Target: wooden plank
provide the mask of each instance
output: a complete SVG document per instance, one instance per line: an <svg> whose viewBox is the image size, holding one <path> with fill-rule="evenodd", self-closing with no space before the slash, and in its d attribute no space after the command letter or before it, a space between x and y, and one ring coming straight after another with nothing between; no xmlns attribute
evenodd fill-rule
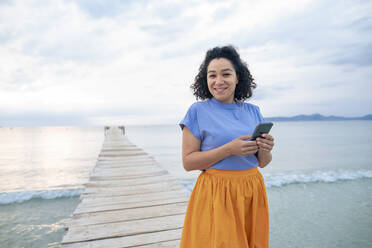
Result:
<svg viewBox="0 0 372 248"><path fill-rule="evenodd" d="M149 184L139 185L133 185L118 187L108 187L104 188L98 187L92 187L86 188L83 194L94 194L98 195L102 194L107 195L128 195L133 194L134 191L135 193L142 192L147 192L147 191L152 189L151 193L152 192L163 191L167 191L171 189L182 189L183 187L178 183L174 181L164 181L162 182L157 182Z"/></svg>
<svg viewBox="0 0 372 248"><path fill-rule="evenodd" d="M106 155L104 156L108 156L112 155L115 156L119 154L124 156L125 155L142 154L147 154L142 149L136 148L138 149L126 149L118 151L101 151L99 155L101 156Z"/></svg>
<svg viewBox="0 0 372 248"><path fill-rule="evenodd" d="M150 159L146 158L148 159L139 159L132 161L119 161L101 162L97 162L96 164L96 168L117 168L128 167L142 165L154 165L159 166L159 164L154 160Z"/></svg>
<svg viewBox="0 0 372 248"><path fill-rule="evenodd" d="M141 155L132 156L122 157L108 157L110 156L104 157L98 156L97 162L100 163L106 163L123 162L137 161L144 160L151 160L155 161L153 157L147 154L143 154Z"/></svg>
<svg viewBox="0 0 372 248"><path fill-rule="evenodd" d="M177 197L179 198L161 199L148 201L144 201L134 202L123 204L124 203L116 204L105 205L93 206L78 206L73 214L76 215L84 213L88 213L101 212L113 210L120 210L134 208L146 207L153 206L158 206L162 205L187 202L188 199L183 197Z"/></svg>
<svg viewBox="0 0 372 248"><path fill-rule="evenodd" d="M161 170L153 172L142 171L134 173L124 175L120 176L102 176L98 175L92 176L91 175L90 180L94 180L101 181L105 180L122 179L130 179L137 178L150 177L162 175L169 175L169 173L165 170Z"/></svg>
<svg viewBox="0 0 372 248"><path fill-rule="evenodd" d="M148 154L144 152L135 152L131 153L127 152L129 153L122 153L106 154L100 154L99 157L125 157L134 156Z"/></svg>
<svg viewBox="0 0 372 248"><path fill-rule="evenodd" d="M130 147L136 147L136 145L131 142L128 138L122 135L120 135L122 136L118 138L120 139L115 139L115 140L111 137L107 136L104 141L102 147L105 148L110 147L108 146L113 146Z"/></svg>
<svg viewBox="0 0 372 248"><path fill-rule="evenodd" d="M99 157L98 155L97 163L99 164L110 163L110 164L126 162L140 161L141 163L141 160L155 161L154 158L148 155L143 155L139 156L120 157Z"/></svg>
<svg viewBox="0 0 372 248"><path fill-rule="evenodd" d="M124 178L131 175L141 175L150 174L158 172L167 172L164 174L168 174L168 172L162 168L153 166L145 166L143 167L134 167L124 168L115 172L115 169L100 172L99 169L97 173L97 171L92 171L90 177L99 178L97 177L113 178L117 177L122 178Z"/></svg>
<svg viewBox="0 0 372 248"><path fill-rule="evenodd" d="M120 222L116 223L99 224L95 225L81 226L73 226L69 228L69 232L64 239L64 243L69 243L87 241L104 239L105 238L110 238L121 237L131 235L163 231L182 228L184 219L184 214L179 214L181 215L176 215L144 219L124 222L124 224Z"/></svg>
<svg viewBox="0 0 372 248"><path fill-rule="evenodd" d="M126 236L115 238L110 238L92 241L82 242L75 243L63 244L63 248L100 248L105 247L116 248L133 247L137 247L141 245L155 245L160 244L164 242L171 242L175 240L179 240L181 236L182 229L178 228L180 229L175 229L157 232L154 232L130 236ZM171 248L176 247L176 245Z"/></svg>
<svg viewBox="0 0 372 248"><path fill-rule="evenodd" d="M117 176L131 174L138 172L145 172L143 171L150 172L160 171L165 170L159 167L152 164L153 165L140 165L136 167L127 167L123 166L122 168L96 168L92 171L91 176Z"/></svg>
<svg viewBox="0 0 372 248"><path fill-rule="evenodd" d="M179 184L175 179L168 177L158 176L161 178L152 177L138 178L138 180L132 179L119 180L103 181L99 181L99 183L87 183L84 188L103 188L101 189L110 188L119 188L127 186L145 185L163 182L166 182ZM166 176L168 175L163 175ZM148 179L150 180L145 180Z"/></svg>
<svg viewBox="0 0 372 248"><path fill-rule="evenodd" d="M106 165L123 164L132 164L136 162L142 163L147 162L152 162L158 164L155 159L148 156L138 156L134 157L128 157L124 158L108 159L100 158L98 159L96 164L101 165Z"/></svg>
<svg viewBox="0 0 372 248"><path fill-rule="evenodd" d="M101 162L113 162L130 161L134 161L142 159L152 159L154 158L147 154L143 154L143 155L132 156L124 157L102 157L98 156L98 161Z"/></svg>
<svg viewBox="0 0 372 248"><path fill-rule="evenodd" d="M91 181L84 185L87 187L121 187L125 185L129 186L130 185L143 185L152 183L157 182L172 181L176 181L175 179L168 174L158 176L154 177L146 177L138 179L130 179L132 178L126 179L121 179L115 180L115 179L103 181Z"/></svg>
<svg viewBox="0 0 372 248"><path fill-rule="evenodd" d="M162 168L154 161L148 160L146 161L138 161L138 163L132 162L111 163L107 164L97 164L94 171L96 170L108 168L106 169L119 169L135 167L152 166L158 167Z"/></svg>
<svg viewBox="0 0 372 248"><path fill-rule="evenodd" d="M179 185L169 185L168 187L165 185L159 185L161 186L153 187L146 187L138 188L138 190L135 186L133 189L123 192L119 191L111 191L103 192L105 191L91 192L84 192L82 193L83 197L89 197L106 196L110 196L114 197L115 196L122 196L135 195L147 193L163 192L167 193L166 192L174 190L179 190L183 189L183 187Z"/></svg>
<svg viewBox="0 0 372 248"><path fill-rule="evenodd" d="M103 195L99 196L84 197L80 203L78 207L95 206L101 206L115 204L125 204L137 202L144 202L156 200L162 200L176 198L183 198L187 199L190 197L188 192L186 192L182 189L183 190L178 190L162 192L153 192L149 193L132 195L120 196L107 196Z"/></svg>
<svg viewBox="0 0 372 248"><path fill-rule="evenodd" d="M173 215L182 214L186 213L187 202L182 202L180 203L174 203L163 205L159 205L136 208L114 210L110 209L109 211L102 212L84 213L77 215L76 214L69 224L75 226L87 225L100 224L118 222L123 222L133 220L143 219L157 217Z"/></svg>
<svg viewBox="0 0 372 248"><path fill-rule="evenodd" d="M165 173L164 171L159 171L162 173L156 173L156 175L148 174L150 175L146 177L136 178L127 177L128 175L121 176L116 178L111 176L106 178L102 177L102 178L98 180L94 180L94 178L99 178L99 176L93 178L91 177L89 182L85 184L86 186L93 185L97 185L102 187L106 187L103 185L116 185L120 186L121 184L124 185L131 185L144 184L161 181L170 180L177 181L178 183L178 180L173 178L169 173Z"/></svg>
<svg viewBox="0 0 372 248"><path fill-rule="evenodd" d="M155 243L141 246L136 246L136 248L172 248L179 247L180 245L180 240L176 240L164 242Z"/></svg>
<svg viewBox="0 0 372 248"><path fill-rule="evenodd" d="M132 145L126 145L128 146L124 146L118 147L120 146L115 146L111 148L109 147L105 147L101 149L101 152L116 152L136 150L141 150L143 149L136 147L138 146Z"/></svg>
<svg viewBox="0 0 372 248"><path fill-rule="evenodd" d="M142 156L141 154L141 156L121 158L111 158L107 157L103 158L98 158L97 160L97 164L107 164L122 163L137 162L137 161L141 162L148 161L154 161L155 163L155 159L154 158L149 156L150 155L146 155Z"/></svg>
<svg viewBox="0 0 372 248"><path fill-rule="evenodd" d="M102 147L101 152L120 151L124 151L124 152L128 151L132 151L135 150L139 151L144 150L132 144L130 145L124 145L126 146L118 145L113 145L109 147L107 146L103 146L103 149Z"/></svg>

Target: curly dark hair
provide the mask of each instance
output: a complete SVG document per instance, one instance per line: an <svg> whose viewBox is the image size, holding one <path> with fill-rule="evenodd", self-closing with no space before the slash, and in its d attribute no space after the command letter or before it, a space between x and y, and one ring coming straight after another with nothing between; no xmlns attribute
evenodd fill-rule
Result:
<svg viewBox="0 0 372 248"><path fill-rule="evenodd" d="M207 51L205 58L199 68L199 71L194 80L194 82L191 86L193 93L196 98L196 100L201 99L201 100L210 99L213 97L208 88L207 81L207 69L210 63L213 59L220 58L224 58L229 60L232 64L235 70L238 79L238 83L235 90L234 96L234 100L239 100L244 101L252 96L252 90L257 86L245 62L241 60L240 56L237 51L232 45L226 46L213 48Z"/></svg>

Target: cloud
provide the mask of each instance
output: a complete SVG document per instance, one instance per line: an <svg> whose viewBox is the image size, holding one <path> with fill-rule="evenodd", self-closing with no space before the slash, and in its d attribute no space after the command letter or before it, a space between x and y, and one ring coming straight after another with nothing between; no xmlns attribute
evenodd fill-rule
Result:
<svg viewBox="0 0 372 248"><path fill-rule="evenodd" d="M238 39L239 47L247 48L267 46L283 48L286 49L270 49L268 56L263 56L267 60L271 60L275 58L290 57L294 57L300 66L304 65L320 63L325 64L355 64L356 66L371 65L371 39L366 31L371 28L372 22L370 14L372 10L371 4L366 1L357 6L353 1L348 1L340 3L333 1L315 1L304 5L305 6L293 12L289 12L278 21L265 26L259 27L251 32L247 32Z"/></svg>
<svg viewBox="0 0 372 248"><path fill-rule="evenodd" d="M57 114L48 112L42 112L38 111L38 112L11 113L4 113L0 112L0 126L6 127L13 126L40 126L40 123L43 123L43 125L52 126L64 126L87 125L91 125L92 123L87 121L87 119L76 113Z"/></svg>
<svg viewBox="0 0 372 248"><path fill-rule="evenodd" d="M174 123L183 116L188 106L195 100L189 88L207 49L218 45L233 44L238 47L242 57L248 64L258 86L251 101L260 106L265 116L278 115L292 115L315 112L350 116L363 115L370 112L372 101L367 93L372 90L370 82L372 75L371 54L372 4L368 1L256 1L189 1L185 2L167 1L86 1L57 0L52 2L22 1L1 2L0 7L0 112L17 115L36 123L38 115L41 123L46 123L45 115L56 115L55 122L63 116L85 123L102 123L106 121L138 123L152 121ZM84 116L79 119L73 116Z"/></svg>
<svg viewBox="0 0 372 248"><path fill-rule="evenodd" d="M87 13L90 17L99 19L100 18L111 18L121 14L129 12L133 6L137 2L145 3L148 1L129 1L113 0L109 1L97 0L73 0L68 2L75 4L77 4L80 9L85 13Z"/></svg>

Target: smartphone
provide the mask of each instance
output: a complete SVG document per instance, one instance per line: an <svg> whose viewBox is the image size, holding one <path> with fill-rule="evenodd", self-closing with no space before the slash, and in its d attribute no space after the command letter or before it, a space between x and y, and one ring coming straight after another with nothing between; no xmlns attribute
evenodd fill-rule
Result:
<svg viewBox="0 0 372 248"><path fill-rule="evenodd" d="M256 127L254 131L250 140L252 141L255 140L263 134L265 133L269 133L270 129L272 128L273 124L272 122L262 122L264 123L259 123Z"/></svg>

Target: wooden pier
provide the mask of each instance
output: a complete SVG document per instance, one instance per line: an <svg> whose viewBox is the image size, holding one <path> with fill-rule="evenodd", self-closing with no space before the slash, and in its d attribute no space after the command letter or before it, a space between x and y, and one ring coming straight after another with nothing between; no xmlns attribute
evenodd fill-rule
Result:
<svg viewBox="0 0 372 248"><path fill-rule="evenodd" d="M97 163L90 176L90 181L86 185L85 190L81 196L81 201L73 214L72 220L68 223L68 230L62 241L62 248L107 247L166 248L179 247L179 243L187 204L189 197L189 192L181 185L165 170L160 167L155 160L141 149L132 144L124 135L125 131L124 127L105 127L105 138L103 146L98 158Z"/></svg>

